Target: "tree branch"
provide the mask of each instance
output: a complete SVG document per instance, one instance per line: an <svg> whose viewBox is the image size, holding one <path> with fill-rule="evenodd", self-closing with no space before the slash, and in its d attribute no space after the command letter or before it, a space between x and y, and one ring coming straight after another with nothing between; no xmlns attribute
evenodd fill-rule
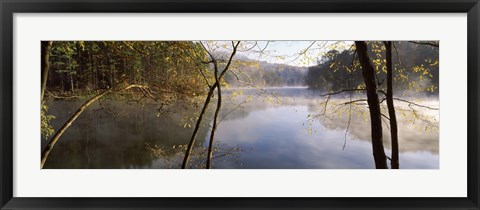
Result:
<svg viewBox="0 0 480 210"><path fill-rule="evenodd" d="M237 44L233 44L233 40L232 43L234 47L231 55L227 64L224 69L220 74L221 75L216 76L216 81L210 89L207 95L207 97L201 112L199 116L192 135L185 154L184 159L183 159L181 168L184 169L186 168L193 148L194 143L196 139L200 125L203 121L203 117L210 102L210 100L216 88L220 86L220 82L223 76L226 72L230 66L231 63L237 51L238 46L240 43L240 41L237 42ZM216 64L215 59L211 53L205 47L202 42L201 44L206 51L214 62L215 73L216 71L217 73L218 68Z"/></svg>
<svg viewBox="0 0 480 210"><path fill-rule="evenodd" d="M45 89L45 93L47 93L50 97L58 99L63 99L67 100L76 99L80 98L80 96L59 96L55 95L52 93L46 90Z"/></svg>
<svg viewBox="0 0 480 210"><path fill-rule="evenodd" d="M395 100L401 101L407 103L411 105L414 105L419 107L426 108L432 110L439 110L439 108L431 107L419 104L406 100L398 98L392 98Z"/></svg>
<svg viewBox="0 0 480 210"><path fill-rule="evenodd" d="M360 99L356 100L352 100L344 103L341 105L345 105L354 104L358 102L364 102L368 100L366 99Z"/></svg>
<svg viewBox="0 0 480 210"><path fill-rule="evenodd" d="M202 69L198 63L193 57L187 50L184 50L186 53L195 64L196 64L197 68L201 74L205 81L208 87L212 87L211 86L208 81L203 71L202 70ZM201 62L204 63L205 65L205 62Z"/></svg>
<svg viewBox="0 0 480 210"><path fill-rule="evenodd" d="M412 41L408 41L411 43L423 45L427 45L438 48L439 46L438 42L428 42L424 41L426 42Z"/></svg>
<svg viewBox="0 0 480 210"><path fill-rule="evenodd" d="M326 96L336 95L344 92L353 91L363 91L367 90L362 88L360 89L356 88L358 89L343 89L343 90L331 93L321 95L319 95L323 97Z"/></svg>

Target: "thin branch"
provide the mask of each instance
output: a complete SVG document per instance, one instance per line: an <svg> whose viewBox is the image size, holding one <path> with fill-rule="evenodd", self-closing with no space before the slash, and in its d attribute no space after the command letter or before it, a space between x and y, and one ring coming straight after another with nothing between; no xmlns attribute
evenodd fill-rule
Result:
<svg viewBox="0 0 480 210"><path fill-rule="evenodd" d="M267 41L267 42L264 48L260 50L260 52L258 53L263 54L265 49L266 49L270 42L271 41ZM260 48L259 47L259 49L260 49Z"/></svg>
<svg viewBox="0 0 480 210"><path fill-rule="evenodd" d="M353 91L365 91L366 89L361 88L357 88L355 89L344 89L340 91L330 93L321 95L319 96L325 97L323 96L327 96L336 95L344 92Z"/></svg>
<svg viewBox="0 0 480 210"><path fill-rule="evenodd" d="M398 59L400 65L402 65L402 62L397 48L395 42L392 42L394 48Z"/></svg>
<svg viewBox="0 0 480 210"><path fill-rule="evenodd" d="M356 53L357 51L355 48L355 51L354 51L351 63L351 69L353 69L354 63L356 57Z"/></svg>
<svg viewBox="0 0 480 210"><path fill-rule="evenodd" d="M245 50L240 50L238 51L245 52L250 51L251 50L257 46L259 44L257 43L259 42L255 41L253 46L252 47Z"/></svg>
<svg viewBox="0 0 480 210"><path fill-rule="evenodd" d="M221 122L230 114L234 111L238 109L239 108L241 108L243 104L247 103L247 101L245 101L239 104L237 104L237 106L232 109L222 117L222 119L218 122L217 126L220 125Z"/></svg>
<svg viewBox="0 0 480 210"><path fill-rule="evenodd" d="M359 99L355 100L351 100L340 105L345 105L354 104L358 102L364 102L368 100L366 99Z"/></svg>
<svg viewBox="0 0 480 210"><path fill-rule="evenodd" d="M385 97L381 100L380 100L379 104L382 104L386 99L386 97Z"/></svg>
<svg viewBox="0 0 480 210"><path fill-rule="evenodd" d="M409 105L414 105L419 107L426 108L432 110L439 110L439 108L426 106L424 105L419 104L406 100L398 98L392 98L395 100L401 101L407 103L411 104Z"/></svg>
<svg viewBox="0 0 480 210"><path fill-rule="evenodd" d="M202 64L208 64L216 62L213 60L208 60L210 61L202 61Z"/></svg>
<svg viewBox="0 0 480 210"><path fill-rule="evenodd" d="M408 41L411 43L423 45L427 45L438 48L439 46L438 42L426 42L412 41Z"/></svg>
<svg viewBox="0 0 480 210"><path fill-rule="evenodd" d="M308 47L299 53L297 57L289 62L290 63L294 62L295 61L301 56L307 53L307 52L316 42L317 41L313 41Z"/></svg>
<svg viewBox="0 0 480 210"><path fill-rule="evenodd" d="M390 120L390 118L384 114L382 113L380 114L388 120Z"/></svg>
<svg viewBox="0 0 480 210"><path fill-rule="evenodd" d="M218 155L211 158L213 159L223 157L229 155L236 154L233 152L238 151L239 151L239 149L234 147L232 148L220 155Z"/></svg>
<svg viewBox="0 0 480 210"><path fill-rule="evenodd" d="M220 80L229 68L230 66L234 56L235 56L237 49L240 43L240 41L237 42L237 44L233 44L235 43L232 40L233 50L233 51L224 69L219 76L219 78Z"/></svg>
<svg viewBox="0 0 480 210"><path fill-rule="evenodd" d="M46 93L53 98L59 99L63 99L67 100L80 98L80 96L59 96L55 95L52 93L46 90L45 91Z"/></svg>
<svg viewBox="0 0 480 210"><path fill-rule="evenodd" d="M126 41L121 42L123 43L131 49L132 49L138 52L147 56L150 56L150 54L142 51L142 50L137 49L137 48L132 45L131 45Z"/></svg>
<svg viewBox="0 0 480 210"><path fill-rule="evenodd" d="M328 103L330 99L331 95L328 95L328 96L325 102L323 113L322 115L326 115L326 114Z"/></svg>
<svg viewBox="0 0 480 210"><path fill-rule="evenodd" d="M207 53L211 59L212 60L207 63L212 63L216 60L215 59L211 53L210 52L201 41L200 43L201 45Z"/></svg>
<svg viewBox="0 0 480 210"><path fill-rule="evenodd" d="M98 99L98 102L101 108L105 110L106 110L106 112L114 116L115 116L118 114L109 108L105 107L101 101L101 99Z"/></svg>
<svg viewBox="0 0 480 210"><path fill-rule="evenodd" d="M349 107L349 117L347 126L344 137L344 143L342 147L342 152L345 148L347 140L347 136L351 122L351 116L352 108L352 104L353 103L350 103ZM351 102L352 102L352 93L350 91L350 97L349 95L350 102ZM347 87L348 85L348 80L347 82Z"/></svg>
<svg viewBox="0 0 480 210"><path fill-rule="evenodd" d="M388 122L386 122L384 118L381 118L383 123L386 125L389 130L390 130L390 127ZM384 116L386 115L381 114ZM388 120L389 120L389 119L388 118Z"/></svg>
<svg viewBox="0 0 480 210"><path fill-rule="evenodd" d="M241 81L238 76L233 70L233 68L230 72L232 73L238 82L240 82Z"/></svg>
<svg viewBox="0 0 480 210"><path fill-rule="evenodd" d="M387 95L387 94L384 90L380 89L378 89L378 93L379 92L385 95L386 97ZM382 82L383 82L383 81L382 80Z"/></svg>
<svg viewBox="0 0 480 210"><path fill-rule="evenodd" d="M212 87L211 86L208 81L203 71L202 70L202 69L198 63L188 51L189 50L184 50L185 53L186 51L186 53L195 64L196 64L197 68L201 74L205 81L208 87ZM206 62L201 62L204 63Z"/></svg>

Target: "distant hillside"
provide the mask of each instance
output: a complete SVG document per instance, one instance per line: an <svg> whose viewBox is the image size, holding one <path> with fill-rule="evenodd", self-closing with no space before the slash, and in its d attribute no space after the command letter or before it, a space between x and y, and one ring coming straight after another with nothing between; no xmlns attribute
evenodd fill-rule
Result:
<svg viewBox="0 0 480 210"><path fill-rule="evenodd" d="M288 65L282 64L270 63L263 61L257 61L249 59L245 57L236 58L242 62L238 65L236 65L236 68L231 70L234 72L227 72L225 75L225 81L232 86L242 86L246 83L255 84L255 85L271 87L290 86L305 86L305 82L304 78L307 72L308 68Z"/></svg>

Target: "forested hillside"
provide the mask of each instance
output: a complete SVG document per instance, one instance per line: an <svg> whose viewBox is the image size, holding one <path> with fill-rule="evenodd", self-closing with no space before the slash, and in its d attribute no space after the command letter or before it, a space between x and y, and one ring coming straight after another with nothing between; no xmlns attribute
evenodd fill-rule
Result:
<svg viewBox="0 0 480 210"><path fill-rule="evenodd" d="M81 41L71 42L53 41L51 45L49 62L50 66L46 83L48 91L69 95L74 94L88 93L95 90L106 89L124 80L132 84L146 84L166 92L172 91L180 93L199 93L204 91L205 79L212 77L207 65L200 63L206 59L206 54L199 44L189 41L162 41L140 42L116 41Z"/></svg>
<svg viewBox="0 0 480 210"><path fill-rule="evenodd" d="M307 68L283 64L270 63L263 61L255 61L250 59L241 59L241 61L237 68L227 73L225 77L225 81L229 84L233 86L243 86L250 83L255 84L259 86L276 87L289 86L304 86L305 82L304 78L307 72ZM243 83L240 81L246 81Z"/></svg>
<svg viewBox="0 0 480 210"><path fill-rule="evenodd" d="M204 63L209 59L200 44L192 41L160 41L140 42L118 41L53 41L49 50L49 70L46 84L48 93L55 93L61 95L79 95L102 89L106 89L124 80L132 84L146 84L153 88L167 92L200 94L206 91L206 84L214 81L211 63ZM225 75L224 82L229 85L234 86L295 86L304 85L305 67L299 67L282 64L273 64L262 61L256 61L246 58L236 60L234 68ZM225 64L219 63L220 66Z"/></svg>

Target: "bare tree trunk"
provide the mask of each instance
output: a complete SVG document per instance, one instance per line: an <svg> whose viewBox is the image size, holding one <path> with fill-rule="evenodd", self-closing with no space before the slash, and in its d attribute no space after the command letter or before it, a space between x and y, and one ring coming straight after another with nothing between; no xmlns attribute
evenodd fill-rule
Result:
<svg viewBox="0 0 480 210"><path fill-rule="evenodd" d="M41 61L42 73L41 78L42 76L41 93L41 100L43 101L45 89L46 89L46 85L48 76L49 68L49 58L50 50L52 45L52 41L42 41L41 44L41 57L42 55Z"/></svg>
<svg viewBox="0 0 480 210"><path fill-rule="evenodd" d="M384 44L386 48L386 57L387 79L387 90L386 99L389 115L390 127L392 152L391 163L391 169L399 169L399 159L398 136L397 123L393 97L393 79L392 56L392 41L385 41Z"/></svg>
<svg viewBox="0 0 480 210"><path fill-rule="evenodd" d="M198 119L189 143L182 163L182 169L185 169L187 166L191 152L193 148L196 137L197 134L202 121L203 121L203 117L210 102L212 96L216 88L220 86L219 82L227 71L228 70L235 55L239 44L240 44L240 40L235 45L232 40L233 49L232 53L224 69L216 79L216 82L211 86L209 91L207 95L207 97L201 112ZM213 62L215 64L216 60L215 59L206 48L205 49L210 56L212 60L209 62ZM213 143L213 140L211 140L211 143ZM217 68L219 67L214 66Z"/></svg>
<svg viewBox="0 0 480 210"><path fill-rule="evenodd" d="M208 169L212 168L211 167L211 161L213 154L214 137L217 126L217 122L218 116L221 106L222 103L221 88L220 82L218 78L218 69L216 61L214 62L215 70L214 75L216 80L217 88L217 93L218 97L217 102L217 106L215 111L213 124L210 137L208 151L206 167Z"/></svg>
<svg viewBox="0 0 480 210"><path fill-rule="evenodd" d="M72 124L83 112L84 110L94 102L105 95L114 91L125 91L132 88L145 88L145 86L137 85L129 85L124 88L117 90L114 89L117 85L114 87L112 87L101 93L95 96L84 103L67 121L55 134L48 144L46 148L44 150L42 154L41 163L41 168L43 168L46 161L50 153L55 145L63 134Z"/></svg>
<svg viewBox="0 0 480 210"><path fill-rule="evenodd" d="M71 93L74 94L74 86L73 75L70 73L69 72L70 79Z"/></svg>
<svg viewBox="0 0 480 210"><path fill-rule="evenodd" d="M207 95L204 105L200 114L197 120L194 130L187 148L186 153L184 159L182 163L182 169L185 169L187 166L191 152L193 148L196 137L205 113L208 107L212 96L217 85L217 83L215 83L210 89Z"/></svg>
<svg viewBox="0 0 480 210"><path fill-rule="evenodd" d="M372 146L376 169L387 169L386 157L383 145L382 134L382 126L380 105L378 96L377 91L377 86L374 69L371 62L367 52L367 44L363 41L355 41L357 51L359 60L362 67L362 73L366 87L367 91L367 101L369 108L371 123Z"/></svg>

